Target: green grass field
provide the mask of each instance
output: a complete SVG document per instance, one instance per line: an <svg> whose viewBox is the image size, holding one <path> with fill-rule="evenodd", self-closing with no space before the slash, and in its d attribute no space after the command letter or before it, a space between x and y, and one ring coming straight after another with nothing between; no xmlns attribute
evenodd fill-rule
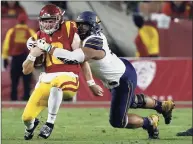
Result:
<svg viewBox="0 0 193 144"><path fill-rule="evenodd" d="M175 109L173 115L173 122L169 125L165 125L163 117L161 117L160 122L160 140L147 140L147 133L142 129L128 130L130 129L118 129L112 128L108 122L109 114L109 109L97 108L69 108L67 109L61 108L59 113L55 124L55 128L51 136L47 140L41 139L37 137L40 127L46 120L47 116L47 110L44 111L39 117L42 122L36 130L34 138L30 141L24 141L23 138L24 130L24 126L21 120L23 109L7 108L2 110L2 144L192 144L192 137L177 137L175 136L177 132L185 130L192 126L192 109ZM142 116L146 116L155 113L155 111L147 110L129 110Z"/></svg>

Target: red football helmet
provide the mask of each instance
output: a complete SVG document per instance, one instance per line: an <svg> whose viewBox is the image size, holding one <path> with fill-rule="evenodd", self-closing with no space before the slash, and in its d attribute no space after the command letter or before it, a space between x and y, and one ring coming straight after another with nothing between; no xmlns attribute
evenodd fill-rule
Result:
<svg viewBox="0 0 193 144"><path fill-rule="evenodd" d="M55 32L55 31L59 29L60 25L61 24L63 20L63 16L64 12L62 12L62 10L58 7L57 6L52 4L49 4L45 6L41 9L39 16L39 22L40 30L46 33L47 34L51 34Z"/></svg>

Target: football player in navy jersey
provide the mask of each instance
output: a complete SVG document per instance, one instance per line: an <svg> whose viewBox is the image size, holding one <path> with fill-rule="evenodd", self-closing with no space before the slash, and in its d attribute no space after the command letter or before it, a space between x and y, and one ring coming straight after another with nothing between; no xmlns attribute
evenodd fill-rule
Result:
<svg viewBox="0 0 193 144"><path fill-rule="evenodd" d="M42 40L41 39L37 41L37 46L41 49L46 51L56 57L64 59L64 63L81 63L85 61L88 61L91 68L93 74L103 82L104 86L111 90L112 97L110 111L110 119L109 121L112 126L116 128L129 128L127 129L142 128L148 131L149 138L156 139L158 138L159 134L158 128L159 116L155 114L146 117L142 117L135 114L128 113L128 108L134 108L153 109L160 113L164 116L165 122L168 125L171 121L172 115L172 111L175 105L173 101L164 101L162 102L154 99L143 94L134 94L134 91L137 85L137 75L135 69L129 61L122 58L118 58L109 48L107 40L105 36L101 31L100 25L100 21L97 15L94 12L86 11L79 15L77 19L78 33L82 41L81 49L77 49L73 51L70 51L54 47ZM88 85L93 85L95 81L90 81Z"/></svg>

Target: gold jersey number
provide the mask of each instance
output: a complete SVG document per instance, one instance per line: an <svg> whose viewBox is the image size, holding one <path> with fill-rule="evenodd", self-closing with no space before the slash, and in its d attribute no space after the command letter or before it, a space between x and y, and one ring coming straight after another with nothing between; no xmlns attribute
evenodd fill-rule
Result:
<svg viewBox="0 0 193 144"><path fill-rule="evenodd" d="M47 67L52 65L53 64L64 64L62 61L55 57L47 53L46 56L46 65ZM63 44L59 42L54 42L50 44L54 47L60 48L63 48Z"/></svg>

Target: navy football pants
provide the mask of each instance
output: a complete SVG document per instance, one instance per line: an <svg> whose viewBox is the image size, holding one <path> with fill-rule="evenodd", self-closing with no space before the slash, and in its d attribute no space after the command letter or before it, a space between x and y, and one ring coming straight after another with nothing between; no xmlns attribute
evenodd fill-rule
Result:
<svg viewBox="0 0 193 144"><path fill-rule="evenodd" d="M129 61L122 59L121 59L124 63L126 66L126 70L122 77L120 79L120 85L117 87L112 89L111 92L112 96L110 112L110 123L113 127L122 128L126 126L127 122L127 116L128 110L134 100L135 97L134 92L135 89L137 84L137 77L136 72L134 68Z"/></svg>

